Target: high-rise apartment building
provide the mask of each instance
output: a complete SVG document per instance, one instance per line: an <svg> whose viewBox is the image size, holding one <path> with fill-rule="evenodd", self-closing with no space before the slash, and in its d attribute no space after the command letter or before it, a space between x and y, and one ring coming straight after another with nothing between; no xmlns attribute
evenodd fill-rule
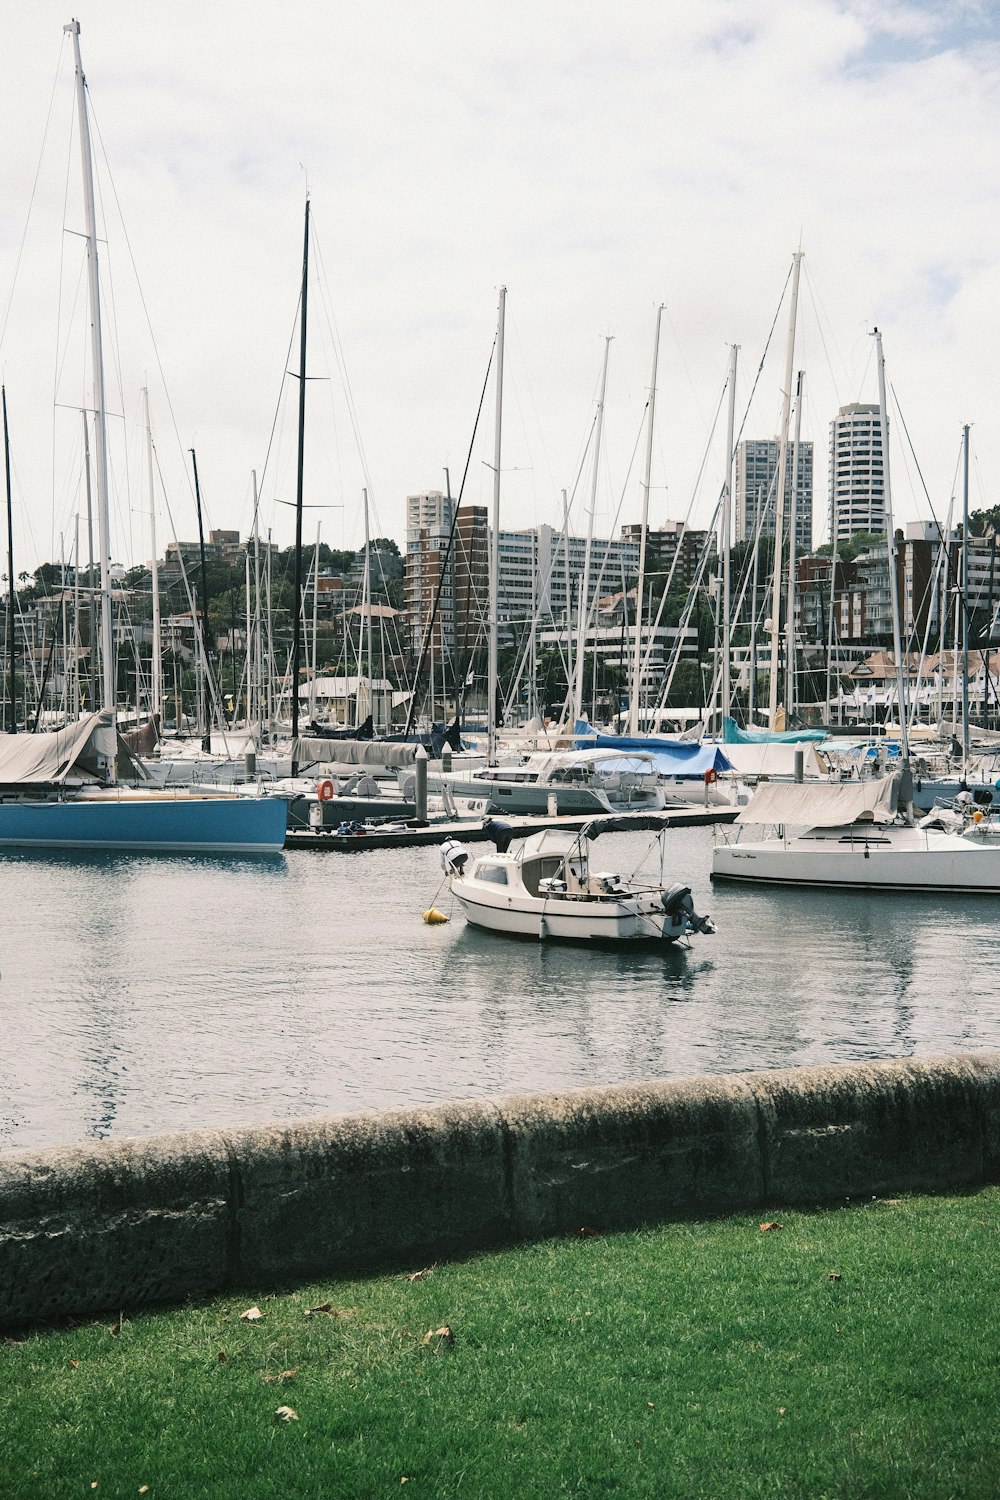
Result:
<svg viewBox="0 0 1000 1500"><path fill-rule="evenodd" d="M502 621L546 619L564 622L569 601L573 618L577 616L586 565L586 538L567 535L546 524L526 531L500 531L498 618ZM622 541L592 538L588 575L588 605L598 596L615 592L632 582L638 569L639 541L623 536Z"/></svg>
<svg viewBox="0 0 1000 1500"><path fill-rule="evenodd" d="M406 604L412 651L420 652L437 599L439 603L429 642L438 660L445 661L470 652L484 639L488 612L489 566L487 508L463 505L455 522L457 501L437 491L407 497ZM449 539L455 523L455 535L449 550Z"/></svg>
<svg viewBox="0 0 1000 1500"><path fill-rule="evenodd" d="M845 541L860 532L883 534L885 530L885 481L879 406L855 403L841 408L830 427L829 491L832 532L838 542Z"/></svg>
<svg viewBox="0 0 1000 1500"><path fill-rule="evenodd" d="M745 439L738 444L734 491L736 536L737 541L752 541L758 534L773 537L775 532L777 474L780 445L778 439L758 440ZM795 444L790 441L786 466L784 511L786 532L792 512L794 483L794 497L797 555L804 555L812 549L813 517L813 443L802 440L798 445L796 482Z"/></svg>
<svg viewBox="0 0 1000 1500"><path fill-rule="evenodd" d="M647 528L645 563L646 575L669 576L673 570L672 588L677 591L691 587L698 576L703 555L712 556L716 550L716 538L703 529L692 528L683 521L666 521L661 528ZM622 539L634 544L636 549L636 573L638 570L638 553L642 535L642 523L628 523L622 526Z"/></svg>

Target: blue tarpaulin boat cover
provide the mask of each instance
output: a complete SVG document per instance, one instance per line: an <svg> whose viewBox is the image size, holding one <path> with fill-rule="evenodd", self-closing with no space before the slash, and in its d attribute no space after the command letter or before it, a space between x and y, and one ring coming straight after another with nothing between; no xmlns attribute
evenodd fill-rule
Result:
<svg viewBox="0 0 1000 1500"><path fill-rule="evenodd" d="M619 749L644 752L653 756L660 775L698 779L703 779L705 772L711 770L718 772L728 771L733 768L719 744L672 740L653 736L613 736L598 732L582 720L576 724L577 748Z"/></svg>
<svg viewBox="0 0 1000 1500"><path fill-rule="evenodd" d="M772 732L765 730L758 731L741 729L732 718L726 717L723 722L723 741L729 744L750 744L773 743L820 742L827 738L827 732L822 729L807 729L778 731Z"/></svg>

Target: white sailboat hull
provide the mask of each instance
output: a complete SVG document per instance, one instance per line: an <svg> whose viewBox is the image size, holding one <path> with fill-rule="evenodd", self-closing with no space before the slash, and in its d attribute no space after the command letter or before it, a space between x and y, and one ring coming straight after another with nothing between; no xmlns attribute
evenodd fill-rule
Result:
<svg viewBox="0 0 1000 1500"><path fill-rule="evenodd" d="M980 893L1000 892L1000 842L987 835L946 833L936 829L889 827L873 831L869 838L840 831L816 832L789 838L720 843L713 852L712 879L744 883L870 890L912 890Z"/></svg>

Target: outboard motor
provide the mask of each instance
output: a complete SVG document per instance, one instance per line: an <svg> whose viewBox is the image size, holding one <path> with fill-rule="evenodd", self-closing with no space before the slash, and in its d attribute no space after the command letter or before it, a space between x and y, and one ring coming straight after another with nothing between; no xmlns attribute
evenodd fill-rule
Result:
<svg viewBox="0 0 1000 1500"><path fill-rule="evenodd" d="M462 876L470 856L469 851L458 841L454 839L447 839L440 847L440 864L446 874Z"/></svg>
<svg viewBox="0 0 1000 1500"><path fill-rule="evenodd" d="M681 884L677 884L661 892L661 901L665 914L675 921L683 917L686 921L688 929L705 935L714 934L716 930L710 918L697 915L694 910L690 887Z"/></svg>

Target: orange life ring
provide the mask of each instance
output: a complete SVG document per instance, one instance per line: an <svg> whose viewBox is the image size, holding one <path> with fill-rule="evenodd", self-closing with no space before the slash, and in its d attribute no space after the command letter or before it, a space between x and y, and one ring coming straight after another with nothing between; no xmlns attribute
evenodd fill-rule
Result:
<svg viewBox="0 0 1000 1500"><path fill-rule="evenodd" d="M335 794L335 789L333 781L329 779L322 779L317 784L317 795L320 802L332 800Z"/></svg>
<svg viewBox="0 0 1000 1500"><path fill-rule="evenodd" d="M717 771L713 768L708 768L704 774L704 781L706 786L716 783L718 778Z"/></svg>

